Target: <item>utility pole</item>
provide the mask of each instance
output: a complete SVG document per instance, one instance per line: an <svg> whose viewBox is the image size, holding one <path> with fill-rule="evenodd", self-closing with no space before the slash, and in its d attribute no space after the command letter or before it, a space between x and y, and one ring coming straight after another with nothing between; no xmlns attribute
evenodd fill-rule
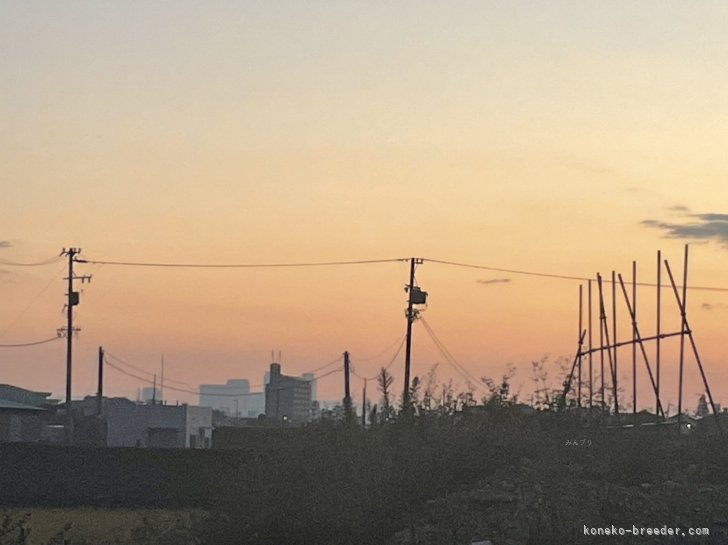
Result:
<svg viewBox="0 0 728 545"><path fill-rule="evenodd" d="M67 341L66 356L66 421L65 434L66 442L71 444L73 435L72 398L72 361L73 333L79 331L79 328L74 329L73 324L73 307L78 305L80 301L79 292L74 291L74 280L79 280L83 283L91 280L91 276L75 276L73 266L76 261L76 256L81 253L81 249L72 247L67 249L65 247L60 254L68 257L68 276L64 279L68 281L67 288L67 301L66 305L67 317L67 322L66 327L59 330L65 333Z"/></svg>
<svg viewBox="0 0 728 545"><path fill-rule="evenodd" d="M350 356L348 351L344 351L344 400L343 398L345 413L345 421L350 424L352 417L352 402L350 392Z"/></svg>
<svg viewBox="0 0 728 545"><path fill-rule="evenodd" d="M164 365L165 361L164 357L164 353L162 353L161 362L161 369L160 390L160 401L163 406L164 404Z"/></svg>
<svg viewBox="0 0 728 545"><path fill-rule="evenodd" d="M366 429L366 421L367 399L367 379L364 379L363 393L362 400L362 429Z"/></svg>
<svg viewBox="0 0 728 545"><path fill-rule="evenodd" d="M97 414L101 416L103 407L102 403L103 399L103 371L104 351L103 347L99 346L98 353L98 378L97 401Z"/></svg>
<svg viewBox="0 0 728 545"><path fill-rule="evenodd" d="M411 354L412 332L412 325L416 317L418 311L412 307L416 304L425 304L427 293L421 291L414 286L415 280L415 271L416 265L424 263L421 258L411 258L410 263L410 272L409 283L405 290L408 292L408 305L406 313L407 322L406 339L405 364L403 400L403 411L409 411L410 379Z"/></svg>

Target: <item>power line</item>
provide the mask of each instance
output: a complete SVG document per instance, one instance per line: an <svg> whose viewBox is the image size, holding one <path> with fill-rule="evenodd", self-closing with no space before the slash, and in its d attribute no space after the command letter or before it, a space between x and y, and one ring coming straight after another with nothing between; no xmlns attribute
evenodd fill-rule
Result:
<svg viewBox="0 0 728 545"><path fill-rule="evenodd" d="M429 325L424 318L421 318L422 323L424 328L448 363L469 383L473 383L485 391L486 387L461 365L448 350Z"/></svg>
<svg viewBox="0 0 728 545"><path fill-rule="evenodd" d="M125 360L107 351L106 350L106 355L114 359L117 363L135 370L146 374L154 377L155 373L134 365ZM338 356L337 358L313 370L309 371L303 374L314 374L321 370L326 368L341 361L341 356ZM182 381L171 379L166 376L164 377L165 382L170 382L180 384L185 386L192 387L189 383ZM249 387L253 388L266 386L263 384L251 386Z"/></svg>
<svg viewBox="0 0 728 545"><path fill-rule="evenodd" d="M330 362L319 367L304 374L314 374L334 364L341 362L342 358L342 356L338 356L337 358L331 361Z"/></svg>
<svg viewBox="0 0 728 545"><path fill-rule="evenodd" d="M273 263L234 263L230 264L218 263L185 263L151 262L111 261L82 259L78 258L76 262L89 264L119 266L168 268L242 268L287 268L356 265L388 263L396 262L401 263L408 261L412 258L402 258L363 260L311 262ZM529 276L577 281L584 282L590 280L588 277L498 267L459 262L430 258L422 258L422 260L432 263L458 267ZM689 286L688 289L695 290L721 292L728 292L728 287L710 286ZM56 261L54 257L52 261L26 264L6 262L6 264L23 265L41 265ZM641 282L636 285L648 287L658 287L653 283ZM662 284L662 288L671 286Z"/></svg>
<svg viewBox="0 0 728 545"><path fill-rule="evenodd" d="M376 359L380 357L386 353L399 343L401 343L405 336L406 335L399 336L399 338L389 345L379 353L374 356L363 358L357 358L358 361L370 361Z"/></svg>
<svg viewBox="0 0 728 545"><path fill-rule="evenodd" d="M475 385L483 389L485 388L476 380L469 374L464 370L464 368L455 363L455 361L450 359L446 351L433 336L431 331L426 330L431 339L442 355L444 356L445 360L467 384Z"/></svg>
<svg viewBox="0 0 728 545"><path fill-rule="evenodd" d="M16 262L4 259L0 259L0 265L7 266L27 267L38 266L43 266L47 265L52 264L62 259L62 256L56 256L37 262Z"/></svg>
<svg viewBox="0 0 728 545"><path fill-rule="evenodd" d="M202 263L170 263L136 262L109 261L78 259L75 261L82 263L105 265L120 266L152 267L171 268L282 268L305 267L352 265L374 264L406 261L406 258L395 258L391 259L365 260L343 261L312 262L276 263L252 263L230 264Z"/></svg>
<svg viewBox="0 0 728 545"><path fill-rule="evenodd" d="M16 325L39 298L48 290L53 283L58 277L65 269L65 263L58 272L51 278L46 286L42 288L42 289L17 316L13 321L0 332L0 337L4 336L6 333Z"/></svg>
<svg viewBox="0 0 728 545"><path fill-rule="evenodd" d="M115 360L119 364L130 368L153 377L155 374L140 367L133 365L122 359L106 351L105 355L110 357ZM171 379L166 376L164 377L165 382L169 382L193 388L189 383L182 381ZM204 393L204 395L212 395L214 396L219 395L230 396L247 395L249 394L210 394ZM197 395L201 394L199 390L185 390L186 393L192 393ZM261 384L256 384L248 388L261 388L266 385ZM154 382L146 378L145 377L144 381L151 384ZM106 363L114 367L114 364L105 359ZM261 392L254 392L249 395L251 395Z"/></svg>
<svg viewBox="0 0 728 545"><path fill-rule="evenodd" d="M265 392L252 392L235 394L219 393L201 393L200 391L170 386L166 386L167 389L177 392L195 395L203 395L211 397L243 397L263 394ZM148 379L127 371L104 359L104 363L118 372L122 374L147 384L156 385L154 381ZM281 386L276 387L275 385L271 387L276 391L280 391L293 388L296 385ZM336 372L340 372L342 369L336 369L318 377L316 379L325 377ZM257 385L253 387L259 387L262 385Z"/></svg>
<svg viewBox="0 0 728 545"><path fill-rule="evenodd" d="M467 268L522 275L540 277L579 281L586 281L593 280L590 278L577 276L531 271L502 268L449 261L427 258L423 258L424 261L439 264ZM688 289L703 291L728 292L728 287L692 286L688 286ZM649 287L658 287L655 283L639 282L635 285ZM662 284L662 287L667 288L672 287L668 284ZM612 281L604 279L605 284Z"/></svg>
<svg viewBox="0 0 728 545"><path fill-rule="evenodd" d="M127 371L105 359L104 363L108 366L125 375L138 380L147 384L156 385L154 381ZM203 393L202 395L214 397L236 397L256 395L259 395L263 392L252 392L248 393L233 394L217 393L209 393L211 394ZM192 394L198 396L202 394L199 390L195 390L175 387L171 386L166 386L167 389L178 392Z"/></svg>
<svg viewBox="0 0 728 545"><path fill-rule="evenodd" d="M441 352L450 360L451 364L461 371L461 374L465 374L468 379L477 385L484 388L480 381L466 369L463 365L458 362L432 329L429 325L423 322L423 324L431 337L435 342Z"/></svg>
<svg viewBox="0 0 728 545"><path fill-rule="evenodd" d="M0 344L0 348L8 348L25 347L39 345L52 342L57 340L63 338L59 336L54 337L42 340L24 343L12 344Z"/></svg>
<svg viewBox="0 0 728 545"><path fill-rule="evenodd" d="M124 360L106 351L105 354L110 357L114 360L121 365L126 366L139 372L145 373L150 376L155 376L156 374L131 364ZM166 375L164 378L164 383L169 382L178 384L192 388L192 387L189 383L169 378Z"/></svg>
<svg viewBox="0 0 728 545"><path fill-rule="evenodd" d="M336 368L332 370L319 376L315 376L314 379L317 380L324 378L335 373L337 373L343 371L343 368Z"/></svg>
<svg viewBox="0 0 728 545"><path fill-rule="evenodd" d="M528 271L502 268L447 261L427 258L422 258L428 262L466 268L470 268L515 274L552 278L572 280L583 281L589 280L588 278L575 276Z"/></svg>
<svg viewBox="0 0 728 545"><path fill-rule="evenodd" d="M177 392L214 397L235 397L259 395L264 392L254 392L231 394L233 393L209 393L191 389L169 386L165 386L166 388ZM123 374L141 381L148 384L156 385L155 381L130 372L124 369L104 358L105 364ZM139 372L154 376L154 374L139 367L131 364L106 351L105 355L117 361L118 364L127 366ZM324 378L330 375L343 370L343 368L336 368L322 375L314 376L314 380ZM165 378L165 382L170 382L183 385L190 386L188 383L171 379ZM269 385L263 384L256 384L248 388L264 388ZM339 362L341 358L337 359L323 367ZM289 387L278 388L285 389Z"/></svg>
<svg viewBox="0 0 728 545"><path fill-rule="evenodd" d="M400 344L397 350L391 359L383 369L388 370L394 363L401 352L404 346L405 342L405 338L403 337L400 342ZM352 364L351 371L355 376L361 380L375 380L381 371L375 375L371 377L363 377L356 373Z"/></svg>
<svg viewBox="0 0 728 545"><path fill-rule="evenodd" d="M358 374L355 370L353 365L351 365L350 370L351 374L363 381L373 380L376 378L376 374L374 377L364 377Z"/></svg>
<svg viewBox="0 0 728 545"><path fill-rule="evenodd" d="M428 335L437 348L444 357L446 362L468 383L472 383L473 381L472 377L468 376L463 369L462 369L452 361L448 352L440 342L431 330L425 326L425 329Z"/></svg>

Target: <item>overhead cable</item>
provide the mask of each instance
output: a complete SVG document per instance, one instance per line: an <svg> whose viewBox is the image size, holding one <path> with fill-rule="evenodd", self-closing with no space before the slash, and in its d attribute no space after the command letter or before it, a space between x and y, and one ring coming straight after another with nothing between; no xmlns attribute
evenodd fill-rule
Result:
<svg viewBox="0 0 728 545"><path fill-rule="evenodd" d="M439 264L467 268L486 270L496 272L548 278L560 279L586 282L593 279L585 277L532 271L502 268L473 264L456 262L427 258L423 258L423 261ZM728 287L690 286L687 289L703 291L728 292ZM657 287L657 284L643 282L639 282L635 285L649 287ZM668 284L662 284L662 287L667 288L672 287ZM604 283L611 283L611 280L604 279Z"/></svg>
<svg viewBox="0 0 728 545"><path fill-rule="evenodd" d="M406 261L408 258L395 258L391 259L360 260L348 261L308 262L276 263L245 263L231 264L209 263L181 263L139 262L109 261L82 259L77 259L76 262L83 263L104 265L121 266L152 267L171 268L278 268L311 267L374 264Z"/></svg>
<svg viewBox="0 0 728 545"><path fill-rule="evenodd" d="M404 346L405 342L405 338L402 338L397 350L388 363L382 369L386 371L392 366L401 352ZM376 375L369 377L364 377L360 375L352 367L350 370L352 374L361 380L365 380L366 381L370 380L374 380L381 374L381 369Z"/></svg>
<svg viewBox="0 0 728 545"><path fill-rule="evenodd" d="M10 348L25 347L39 345L49 343L57 340L63 337L57 336L46 339L37 341L23 343L11 344L0 344L0 348Z"/></svg>
<svg viewBox="0 0 728 545"><path fill-rule="evenodd" d="M36 262L17 262L9 260L4 259L0 259L0 265L7 266L28 267L39 266L43 266L52 264L62 259L62 256L56 256L44 260Z"/></svg>
<svg viewBox="0 0 728 545"><path fill-rule="evenodd" d="M105 351L106 355L116 361L116 363L146 374L150 376L157 375L157 374L131 364L115 355ZM192 388L190 384L186 382L173 379L165 375L163 378L165 384L169 382L178 384ZM161 373L159 375L161 378Z"/></svg>
<svg viewBox="0 0 728 545"><path fill-rule="evenodd" d="M313 370L309 371L304 374L314 374L328 367L337 363L341 362L343 356L338 356L337 358Z"/></svg>
<svg viewBox="0 0 728 545"><path fill-rule="evenodd" d="M2 337L20 321L27 312L40 298L51 286L58 277L65 269L65 264L49 281L37 294L27 305L16 317L13 321L8 324L0 333L0 337Z"/></svg>
<svg viewBox="0 0 728 545"><path fill-rule="evenodd" d="M461 364L456 360L431 328L424 318L420 318L426 331L448 363L469 383L471 383L479 387L484 390L488 389Z"/></svg>

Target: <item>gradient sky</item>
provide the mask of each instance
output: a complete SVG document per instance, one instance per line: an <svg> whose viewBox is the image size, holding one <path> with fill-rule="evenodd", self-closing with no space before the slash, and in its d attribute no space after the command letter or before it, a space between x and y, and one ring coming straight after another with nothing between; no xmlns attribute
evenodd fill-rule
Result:
<svg viewBox="0 0 728 545"><path fill-rule="evenodd" d="M323 261L417 256L585 277L617 270L628 276L633 258L639 262L639 279L654 282L657 249L681 272L682 244L691 242L690 284L728 287L728 153L728 7L722 2L186 2L46 2L1 0L0 5L0 184L0 260L35 261L57 254L63 246L81 246L87 259L144 261L243 262ZM94 273L77 313L82 332L77 343L74 395L94 393L96 346L154 372L164 351L168 375L195 385L243 377L260 384L272 349L283 350L283 372L306 372L349 350L354 361L377 354L404 334L406 264L317 269L210 271L78 266L78 273ZM530 362L547 354L570 357L576 349L578 282L424 264L417 272L418 283L431 294L425 317L455 357L474 375L500 376L509 361L519 369L513 383L530 393ZM63 325L63 275L61 262L45 267L0 267L0 344L47 338ZM728 378L724 350L728 319L728 292L690 291L688 311L716 398L728 406ZM64 346L60 343L0 351L0 381L61 394L65 378ZM413 373L420 376L438 361L440 376L462 382L416 324ZM139 382L109 370L107 392L134 397ZM654 331L654 289L640 289L642 331ZM665 387L675 392L677 341L665 343ZM688 360L687 403L693 409L700 389L695 364ZM340 374L320 384L321 398L341 397ZM679 327L673 298L665 291L665 328ZM392 352L358 365L358 372L372 376ZM629 333L625 309L620 309L621 338ZM393 368L400 390L402 360Z"/></svg>

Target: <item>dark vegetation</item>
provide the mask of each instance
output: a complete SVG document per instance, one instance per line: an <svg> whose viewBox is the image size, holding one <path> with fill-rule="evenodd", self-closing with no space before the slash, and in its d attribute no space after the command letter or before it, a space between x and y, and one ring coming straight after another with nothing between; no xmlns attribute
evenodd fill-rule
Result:
<svg viewBox="0 0 728 545"><path fill-rule="evenodd" d="M497 545L558 545L574 543L666 543L664 537L601 538L583 535L583 526L673 526L709 528L711 536L674 539L679 544L728 544L728 438L707 425L684 437L673 428L608 429L603 418L572 410L556 411L553 394L539 401L546 410L525 414L516 403L507 379L488 382L491 394L478 402L472 392L454 395L451 388L433 387L434 381L416 381L413 388L414 407L397 412L388 398L380 410L371 407L374 423L366 430L353 423L322 423L301 429L241 430L222 438L229 450L207 452L134 449L51 448L26 445L0 448L4 470L0 478L0 500L6 504L154 506L204 508L209 514L190 528L171 530L151 527L133 543L187 543L257 545L335 545L404 543L468 545L475 536L488 537ZM25 543L9 532L0 535L0 545Z"/></svg>
<svg viewBox="0 0 728 545"><path fill-rule="evenodd" d="M261 441L255 450L197 453L186 451L188 462L178 466L174 477L169 464L179 463L178 452L127 449L157 462L152 467L169 466L161 477L145 471L142 457L104 456L115 451L96 450L93 454L105 460L106 473L119 480L142 483L149 494L124 496L121 489L110 488L101 501L118 505L183 505L174 483L185 490L184 479L200 487L196 492L187 487L187 505L206 508L210 515L175 539L176 543L296 544L467 543L474 535L487 535L506 543L599 543L598 538L580 536L583 523L592 526L617 524L670 525L709 527L711 538L679 543L726 543L728 519L728 440L699 430L689 437L677 437L673 428L649 432L584 428L580 419L567 414L517 415L512 409L497 409L463 412L456 415L407 417L366 430L342 425L316 426L304 433L281 433ZM69 505L69 496L79 504L98 504L92 497L68 486L59 489L63 467L57 464L58 478L29 481L25 505L34 496L37 503ZM71 466L84 463L88 449L69 449L57 459ZM0 537L0 544L21 543L17 529ZM166 543L155 537L155 528L147 528L147 543ZM26 449L26 466L33 466L32 452ZM201 474L212 477L204 484L193 476ZM568 447L567 440L592 443ZM642 543L660 543L643 538Z"/></svg>

